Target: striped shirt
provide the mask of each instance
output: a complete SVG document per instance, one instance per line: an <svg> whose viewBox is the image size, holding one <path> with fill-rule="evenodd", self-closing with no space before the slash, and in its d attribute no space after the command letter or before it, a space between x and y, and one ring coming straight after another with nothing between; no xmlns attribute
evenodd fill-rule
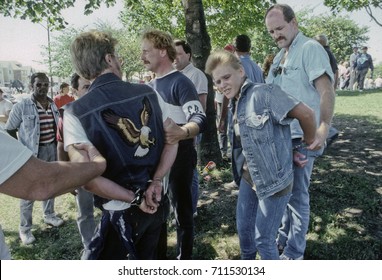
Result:
<svg viewBox="0 0 382 280"><path fill-rule="evenodd" d="M38 107L38 111L40 122L40 139L39 143L42 144L46 144L51 143L55 141L55 128L54 130L55 123L53 113L50 106L49 106L47 110L45 110L39 106Z"/></svg>

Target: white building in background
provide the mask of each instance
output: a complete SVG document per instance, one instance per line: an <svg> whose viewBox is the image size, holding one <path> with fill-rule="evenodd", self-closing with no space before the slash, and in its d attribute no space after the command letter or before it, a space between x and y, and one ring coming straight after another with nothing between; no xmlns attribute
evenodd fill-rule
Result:
<svg viewBox="0 0 382 280"><path fill-rule="evenodd" d="M24 89L28 89L29 80L32 73L36 72L32 67L28 66L23 66L22 64L15 61L0 61L0 87L17 88L24 87Z"/></svg>

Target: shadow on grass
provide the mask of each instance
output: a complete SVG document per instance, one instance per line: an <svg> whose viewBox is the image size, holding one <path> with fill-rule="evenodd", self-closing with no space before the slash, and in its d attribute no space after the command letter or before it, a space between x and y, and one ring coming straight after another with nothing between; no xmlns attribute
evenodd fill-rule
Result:
<svg viewBox="0 0 382 280"><path fill-rule="evenodd" d="M323 156L317 159L314 170L310 189L311 197L311 220L307 240L306 259L344 260L349 259L382 259L382 186L381 181L382 173L382 128L381 121L372 117L357 117L346 115L337 115L336 119L337 127L340 133L339 137L331 146L327 148ZM196 224L196 234L194 254L194 259L240 259L240 252L235 223L235 212L237 193L237 188L223 188L223 182L230 182L231 178L229 169L222 171L224 179L214 177L209 183L203 182L200 187L201 193Z"/></svg>
<svg viewBox="0 0 382 280"><path fill-rule="evenodd" d="M325 151L324 155L316 160L310 191L311 195L311 219L305 259L382 259L382 135L382 128L381 121L372 117L357 117L339 114L336 118L337 128L340 133L338 139Z"/></svg>

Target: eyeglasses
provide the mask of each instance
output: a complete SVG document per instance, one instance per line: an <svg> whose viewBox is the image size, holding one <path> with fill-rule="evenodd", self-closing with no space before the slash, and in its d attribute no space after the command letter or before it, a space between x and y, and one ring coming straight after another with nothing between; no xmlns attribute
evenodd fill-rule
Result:
<svg viewBox="0 0 382 280"><path fill-rule="evenodd" d="M284 69L282 66L277 66L279 67L274 68L272 71L273 76L276 77L282 73ZM284 73L285 75L285 70Z"/></svg>
<svg viewBox="0 0 382 280"><path fill-rule="evenodd" d="M49 83L38 83L37 82L36 87L43 87L41 86L48 87L49 85Z"/></svg>

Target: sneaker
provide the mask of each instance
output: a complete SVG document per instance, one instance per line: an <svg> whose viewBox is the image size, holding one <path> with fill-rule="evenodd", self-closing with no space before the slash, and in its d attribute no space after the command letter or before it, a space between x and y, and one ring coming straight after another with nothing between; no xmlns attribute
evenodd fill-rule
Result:
<svg viewBox="0 0 382 280"><path fill-rule="evenodd" d="M297 258L293 258L286 256L284 253L280 255L279 258L281 260L302 260L304 259L303 255Z"/></svg>
<svg viewBox="0 0 382 280"><path fill-rule="evenodd" d="M224 187L227 188L237 188L238 186L235 181L232 181L232 182L224 184Z"/></svg>
<svg viewBox="0 0 382 280"><path fill-rule="evenodd" d="M36 239L35 238L31 232L32 231L27 231L29 232L19 232L19 235L21 240L24 245L28 245L33 243Z"/></svg>
<svg viewBox="0 0 382 280"><path fill-rule="evenodd" d="M61 226L64 222L63 220L56 216L52 216L54 217L50 217L44 218L44 221L45 223L55 227L57 227Z"/></svg>

